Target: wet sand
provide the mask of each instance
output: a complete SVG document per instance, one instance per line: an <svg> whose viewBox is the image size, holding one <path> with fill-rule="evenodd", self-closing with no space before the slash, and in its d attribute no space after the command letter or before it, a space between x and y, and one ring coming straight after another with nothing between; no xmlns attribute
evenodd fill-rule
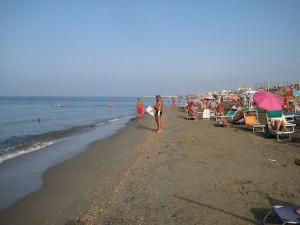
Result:
<svg viewBox="0 0 300 225"><path fill-rule="evenodd" d="M294 164L295 159L300 157L300 129L296 129L291 142L280 143L274 138L268 139L264 138L261 133L254 133L248 128L243 125L234 125L230 127L217 127L214 120L205 120L191 121L185 120L185 112L175 111L165 109L163 116L163 133L155 134L156 125L152 116L144 117L142 121L133 120L117 134L93 144L82 154L48 170L43 177L44 184L41 190L34 192L0 214L0 224L224 224L259 224L273 204L289 203L300 205L300 166Z"/></svg>

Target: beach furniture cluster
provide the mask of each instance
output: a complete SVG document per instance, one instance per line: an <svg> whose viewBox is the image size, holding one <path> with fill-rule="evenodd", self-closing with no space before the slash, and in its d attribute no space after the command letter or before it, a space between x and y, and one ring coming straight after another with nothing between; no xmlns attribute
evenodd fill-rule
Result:
<svg viewBox="0 0 300 225"><path fill-rule="evenodd" d="M292 141L292 135L295 131L295 127L299 126L300 118L300 112L298 112L296 106L294 111L290 113L288 105L286 105L281 97L271 92L263 91L252 91L243 93L234 99L230 98L225 100L217 97L211 98L187 98L187 104L180 107L180 109L186 113L185 119L194 121L215 119L218 127L228 127L234 124L245 125L254 132L262 133L265 138L276 137L278 142L288 141ZM298 105L296 99L294 99L294 105ZM224 108L226 109L227 113L224 113ZM295 91L291 93L299 93Z"/></svg>

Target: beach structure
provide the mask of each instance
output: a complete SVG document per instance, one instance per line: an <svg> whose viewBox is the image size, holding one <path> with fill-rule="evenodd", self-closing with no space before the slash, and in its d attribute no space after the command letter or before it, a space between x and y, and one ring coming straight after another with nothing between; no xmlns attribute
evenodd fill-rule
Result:
<svg viewBox="0 0 300 225"><path fill-rule="evenodd" d="M240 96L243 104L243 108L248 109L252 109L253 107L253 95L258 91L249 91L245 92Z"/></svg>

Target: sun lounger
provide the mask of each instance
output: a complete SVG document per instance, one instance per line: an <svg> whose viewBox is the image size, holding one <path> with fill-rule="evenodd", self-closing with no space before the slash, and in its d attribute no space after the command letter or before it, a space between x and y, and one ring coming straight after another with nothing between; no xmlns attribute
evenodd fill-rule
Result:
<svg viewBox="0 0 300 225"><path fill-rule="evenodd" d="M288 123L296 123L297 121L297 119L298 121L300 117L300 113L285 113L283 114L285 118Z"/></svg>
<svg viewBox="0 0 300 225"><path fill-rule="evenodd" d="M190 115L187 113L186 119L189 120L193 120L197 121L197 116L195 115Z"/></svg>
<svg viewBox="0 0 300 225"><path fill-rule="evenodd" d="M220 127L222 119L231 119L235 116L238 111L238 109L236 108L232 108L226 115L222 116L218 116L216 117L216 121L218 121L218 124Z"/></svg>
<svg viewBox="0 0 300 225"><path fill-rule="evenodd" d="M267 111L267 115L266 113L267 119L268 121L277 120L281 120L285 122L286 122L285 117L283 115L282 110L271 110Z"/></svg>
<svg viewBox="0 0 300 225"><path fill-rule="evenodd" d="M234 108L230 109L230 110L226 115L220 116L216 116L216 120L220 120L220 119L225 117L229 118L233 118L237 112L239 110L237 108Z"/></svg>
<svg viewBox="0 0 300 225"><path fill-rule="evenodd" d="M294 127L297 125L295 124L287 123L285 118L282 113L282 110L269 110L271 111L267 111L267 121L271 122L274 120L279 120L284 122L287 129L288 127L289 131L280 131L274 130L269 124L268 128L269 130L272 134L277 136L277 140L280 141L291 141L291 134L295 132Z"/></svg>
<svg viewBox="0 0 300 225"><path fill-rule="evenodd" d="M277 140L280 141L291 141L291 134L294 133L294 126L295 128L296 124L288 124L288 122L285 126L290 130L287 131L275 130L271 127L273 126L268 125L268 128L269 132L275 136L277 136Z"/></svg>
<svg viewBox="0 0 300 225"><path fill-rule="evenodd" d="M289 224L300 224L300 214L299 214L295 211L300 207L298 206L287 205L279 206L281 205L276 205L272 207L272 208L269 212L265 217L262 224L267 225L266 220L270 215L273 212L275 212L282 222L283 222L282 225Z"/></svg>
<svg viewBox="0 0 300 225"><path fill-rule="evenodd" d="M248 114L244 113L244 117L246 126L251 127L254 133L255 132L264 132L265 130L265 125L260 123L257 119L256 115L250 114Z"/></svg>

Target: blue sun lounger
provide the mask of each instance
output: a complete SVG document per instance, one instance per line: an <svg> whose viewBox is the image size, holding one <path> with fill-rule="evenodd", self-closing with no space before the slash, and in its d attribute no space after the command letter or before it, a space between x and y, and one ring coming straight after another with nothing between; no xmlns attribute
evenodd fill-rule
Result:
<svg viewBox="0 0 300 225"><path fill-rule="evenodd" d="M263 222L264 225L267 225L266 220L269 215L274 211L281 220L283 222L282 225L289 224L300 224L300 214L299 214L295 211L299 208L300 208L299 206L285 205L282 206L278 205L274 205L264 219Z"/></svg>

